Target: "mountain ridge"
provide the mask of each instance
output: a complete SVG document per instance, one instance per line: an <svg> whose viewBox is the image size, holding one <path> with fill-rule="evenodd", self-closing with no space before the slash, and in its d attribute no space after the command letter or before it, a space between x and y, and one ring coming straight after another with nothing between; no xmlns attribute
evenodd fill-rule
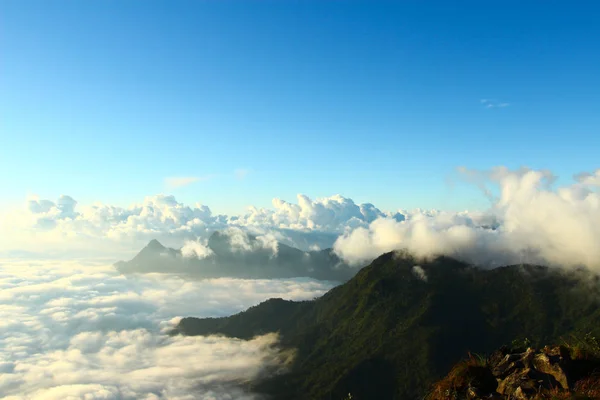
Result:
<svg viewBox="0 0 600 400"><path fill-rule="evenodd" d="M209 238L202 257L183 253L183 248L177 249L165 247L156 239L151 240L138 254L128 261L119 261L113 265L120 273L174 273L183 274L197 279L225 277L256 279L290 278L305 277L322 280L344 282L351 278L357 270L347 265L330 249L314 251L304 251L273 240L267 242L254 235L232 236L216 230Z"/></svg>
<svg viewBox="0 0 600 400"><path fill-rule="evenodd" d="M440 257L424 262L406 254L388 253L379 257L344 284L334 288L316 300L301 302L270 299L241 313L225 318L200 319L191 317L181 319L173 333L188 335L222 334L245 339L269 332L279 332L282 347L296 349L297 356L289 374L256 382L254 389L277 399L342 399L350 392L355 399L421 399L429 386L468 352L489 352L521 336L526 336L538 342L551 342L575 330L600 326L600 314L597 307L598 291L597 284L589 285L594 279L585 280L581 272L568 273L536 265L516 265L487 270L446 257ZM417 265L426 277L414 271Z"/></svg>

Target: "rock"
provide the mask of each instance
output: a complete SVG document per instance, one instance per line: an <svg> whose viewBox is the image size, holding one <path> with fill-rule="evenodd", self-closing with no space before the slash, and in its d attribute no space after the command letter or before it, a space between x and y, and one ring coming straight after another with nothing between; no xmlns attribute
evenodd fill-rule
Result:
<svg viewBox="0 0 600 400"><path fill-rule="evenodd" d="M468 389L467 390L467 399L472 400L482 399L478 389L469 385Z"/></svg>
<svg viewBox="0 0 600 400"><path fill-rule="evenodd" d="M558 382L563 389L569 389L569 384L567 376L562 366L564 366L566 361L562 356L558 355L554 356L550 356L545 353L536 354L533 360L533 364L536 370L542 373L550 375Z"/></svg>
<svg viewBox="0 0 600 400"><path fill-rule="evenodd" d="M500 363L505 357L509 352L509 350L505 345L498 350L491 354L489 358L488 359L489 364L492 365L496 365Z"/></svg>
<svg viewBox="0 0 600 400"><path fill-rule="evenodd" d="M562 366L566 363L568 355L563 349L557 348L546 349L549 354L529 348L524 352L516 354L507 354L502 358L496 355L496 365L489 365L498 383L497 392L505 396L521 399L527 399L542 389L550 389L558 387L565 389L569 388L567 377ZM493 356L489 360L494 361Z"/></svg>
<svg viewBox="0 0 600 400"><path fill-rule="evenodd" d="M498 393L509 396L514 394L519 388L521 392L531 393L535 391L535 385L532 381L531 376L531 370L528 368L520 370L516 370L505 378L499 382L497 389Z"/></svg>
<svg viewBox="0 0 600 400"><path fill-rule="evenodd" d="M526 393L522 388L523 387L518 387L514 392L512 395L514 399L521 400L526 400L530 398L529 394Z"/></svg>
<svg viewBox="0 0 600 400"><path fill-rule="evenodd" d="M570 360L570 353L568 349L564 346L560 345L559 346L555 346L549 347L550 346L545 346L542 351L546 354L550 356L556 356L561 357L561 358L566 360Z"/></svg>
<svg viewBox="0 0 600 400"><path fill-rule="evenodd" d="M497 365L492 368L492 372L494 376L499 377L504 377L508 375L514 371L514 370L523 367L520 363L520 355L516 354L507 354Z"/></svg>
<svg viewBox="0 0 600 400"><path fill-rule="evenodd" d="M575 380L579 381L577 369L582 367L571 359L569 350L563 346L552 346L537 350L530 348L521 353L512 353L506 348L502 348L488 358L485 365L472 365L464 370L461 385L455 387L458 398L472 400L495 399L530 400L546 398L550 395L570 395L575 386ZM594 384L600 389L600 378L595 378ZM583 386L589 389L588 385L581 385L578 390L582 391ZM593 396L589 398L600 398Z"/></svg>
<svg viewBox="0 0 600 400"><path fill-rule="evenodd" d="M524 368L531 368L532 364L536 351L532 348L528 348L523 354L522 352L521 361L520 359L521 362L524 366Z"/></svg>

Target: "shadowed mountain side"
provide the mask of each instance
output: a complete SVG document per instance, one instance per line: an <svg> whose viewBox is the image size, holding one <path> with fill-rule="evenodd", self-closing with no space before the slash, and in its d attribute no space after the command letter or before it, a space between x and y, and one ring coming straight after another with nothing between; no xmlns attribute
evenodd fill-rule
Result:
<svg viewBox="0 0 600 400"><path fill-rule="evenodd" d="M174 332L189 335L221 334L247 339L262 333L278 331L283 345L297 349L297 356L290 373L255 383L255 390L272 395L276 399L343 399L351 392L354 399L420 399L435 379L440 377L469 351L488 352L519 337L527 337L536 342L550 342L574 330L600 327L600 314L597 306L598 278L583 271L567 273L531 265L511 266L488 270L479 269L446 257L440 257L429 262L418 262L408 255L398 256L388 252L361 270L348 282L331 290L322 297L313 301L293 302L274 298L231 317L209 319L183 318Z"/></svg>
<svg viewBox="0 0 600 400"><path fill-rule="evenodd" d="M307 277L321 280L346 281L356 273L357 269L346 265L329 249L318 251L303 251L278 242L264 243L253 236L249 235L243 237L244 242L240 245L233 242L231 236L216 231L209 239L206 248L206 254L200 258L195 255L185 255L183 251L165 247L154 239L130 261L120 261L114 265L122 273L175 273L187 275L197 278L207 278L230 277L256 279L265 279Z"/></svg>

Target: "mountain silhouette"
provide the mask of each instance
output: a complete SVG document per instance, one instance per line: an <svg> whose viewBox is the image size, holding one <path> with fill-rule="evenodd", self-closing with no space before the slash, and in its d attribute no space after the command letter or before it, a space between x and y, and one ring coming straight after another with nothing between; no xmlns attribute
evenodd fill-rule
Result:
<svg viewBox="0 0 600 400"><path fill-rule="evenodd" d="M215 231L210 237L207 244L208 253L205 257L187 256L179 249L173 249L164 246L154 239L131 260L116 262L115 267L122 273L175 273L188 275L197 278L233 277L237 278L264 279L307 277L321 280L346 281L356 273L357 269L348 266L329 249L317 251L303 251L280 242L273 241L266 243L256 236L243 234L242 243L236 243L236 238L229 234Z"/></svg>

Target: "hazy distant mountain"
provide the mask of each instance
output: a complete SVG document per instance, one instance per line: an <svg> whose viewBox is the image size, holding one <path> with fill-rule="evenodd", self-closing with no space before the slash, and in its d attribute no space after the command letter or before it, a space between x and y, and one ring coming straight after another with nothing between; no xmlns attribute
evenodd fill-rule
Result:
<svg viewBox="0 0 600 400"><path fill-rule="evenodd" d="M309 277L322 280L347 281L358 271L346 265L329 249L317 251L303 251L275 241L267 243L254 236L243 234L242 243L235 242L241 238L216 231L209 239L201 259L194 255L189 256L181 249L173 249L164 246L154 239L130 261L120 261L114 265L121 273L149 273L153 272L186 274L198 278L232 277L245 278L276 278Z"/></svg>
<svg viewBox="0 0 600 400"><path fill-rule="evenodd" d="M583 271L567 273L538 266L511 266L488 270L479 269L444 256L423 264L408 256L399 257L389 252L360 271L348 282L331 290L316 301L296 302L272 299L241 313L225 318L183 318L174 332L190 335L222 334L246 339L269 332L280 332L283 346L297 349L297 357L289 374L255 383L255 390L272 395L274 399L345 399L348 393L352 393L352 399L421 399L434 381L442 376L469 351L487 353L518 338L528 337L534 344L556 342L560 336L572 332L600 329L598 277Z"/></svg>

